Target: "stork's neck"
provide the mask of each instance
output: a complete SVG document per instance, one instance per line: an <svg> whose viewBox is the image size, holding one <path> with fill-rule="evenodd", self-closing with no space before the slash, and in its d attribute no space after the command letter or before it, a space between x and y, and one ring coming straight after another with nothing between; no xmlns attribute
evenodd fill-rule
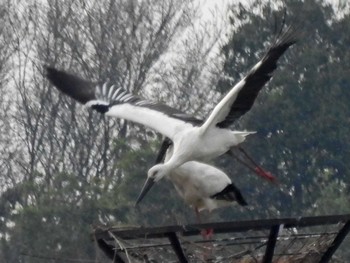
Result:
<svg viewBox="0 0 350 263"><path fill-rule="evenodd" d="M173 169L178 167L183 164L186 160L183 160L183 158L179 158L179 156L175 156L175 159L174 156L172 156L168 161L164 163L164 168L168 170L169 171Z"/></svg>

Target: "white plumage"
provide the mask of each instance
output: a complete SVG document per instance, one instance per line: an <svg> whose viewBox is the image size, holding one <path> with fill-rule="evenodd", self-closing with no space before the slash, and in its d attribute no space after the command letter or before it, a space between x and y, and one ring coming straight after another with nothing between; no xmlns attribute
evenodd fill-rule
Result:
<svg viewBox="0 0 350 263"><path fill-rule="evenodd" d="M240 205L245 206L247 204L239 190L232 182L226 173L213 166L196 161L189 161L172 170L167 178L172 182L176 190L186 203L192 207L198 212L205 210L211 211L220 207L229 205L236 201ZM173 153L173 149L171 141L169 139L165 139L162 144L157 157L156 163L162 162L164 158L165 163L170 158ZM149 191L147 180L136 202L137 205Z"/></svg>
<svg viewBox="0 0 350 263"><path fill-rule="evenodd" d="M233 185L231 180L227 175L227 174L215 167L210 165L195 161L189 161L171 171L168 177L170 181L174 184L175 188L180 196L184 199L185 203L189 205L198 211L207 210L210 212L217 208L229 205L236 201L239 205L246 205L246 203L238 189Z"/></svg>
<svg viewBox="0 0 350 263"><path fill-rule="evenodd" d="M264 57L251 69L247 76L237 83L215 107L212 112L204 122L164 105L147 101L134 96L119 88L106 82L102 85L98 85L53 68L47 67L47 75L51 82L59 89L77 100L106 115L124 119L142 124L159 132L173 141L173 155L165 162L154 166L148 171L148 184L151 186L174 169L189 161L196 160L207 160L223 154L229 152L231 148L238 145L244 141L246 136L253 132L229 130L229 126L251 108L259 92L266 82L270 80L272 73L277 67L276 63L279 58L296 40L294 31L290 28L280 36L268 50Z"/></svg>

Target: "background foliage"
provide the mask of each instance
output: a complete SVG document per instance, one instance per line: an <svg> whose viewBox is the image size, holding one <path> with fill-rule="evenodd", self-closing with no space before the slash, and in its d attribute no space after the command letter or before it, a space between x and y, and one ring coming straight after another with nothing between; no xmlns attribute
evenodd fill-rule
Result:
<svg viewBox="0 0 350 263"><path fill-rule="evenodd" d="M224 157L215 160L216 165L227 172L239 187L250 205L249 209L234 206L214 212L209 221L216 221L349 213L349 166L350 150L349 146L350 50L350 18L347 3L330 6L326 2L317 0L253 1L249 7L239 4L230 5L228 22L217 24L200 20L198 4L189 0L175 1L112 1L2 1L0 5L0 172L0 262L51 262L70 260L93 262L104 259L88 236L95 224L132 225L161 225L195 222L194 214L179 198L169 182L158 184L137 209L134 202L145 178L146 172L153 163L161 138L158 134L124 121L105 118L84 108L52 88L43 75L42 65L49 64L95 80L108 78L134 93L156 100L160 100L201 117L205 116L217 101L256 63L278 32L284 16L287 24L298 24L303 32L301 39L281 60L273 80L262 91L253 109L238 122L234 128L256 130L257 134L248 139L244 146L260 163L278 177L280 185L272 185L258 178L232 159ZM350 259L349 251L339 251L344 259Z"/></svg>

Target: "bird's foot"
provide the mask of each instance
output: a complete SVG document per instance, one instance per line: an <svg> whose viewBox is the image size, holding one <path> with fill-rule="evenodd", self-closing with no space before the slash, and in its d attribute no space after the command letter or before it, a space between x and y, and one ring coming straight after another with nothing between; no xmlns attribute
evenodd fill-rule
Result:
<svg viewBox="0 0 350 263"><path fill-rule="evenodd" d="M208 240L212 238L214 234L214 230L211 228L209 229L203 229L201 230L201 234L203 238L203 239Z"/></svg>
<svg viewBox="0 0 350 263"><path fill-rule="evenodd" d="M266 171L259 166L258 166L254 169L256 173L256 174L274 183L278 182L277 181L277 178L270 173L271 172Z"/></svg>

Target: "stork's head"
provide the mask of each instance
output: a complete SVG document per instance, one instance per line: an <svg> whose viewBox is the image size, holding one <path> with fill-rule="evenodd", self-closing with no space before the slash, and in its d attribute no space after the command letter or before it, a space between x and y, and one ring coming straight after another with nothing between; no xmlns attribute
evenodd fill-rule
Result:
<svg viewBox="0 0 350 263"><path fill-rule="evenodd" d="M153 180L151 181L157 182L169 173L169 170L165 164L158 164L149 169L148 174L148 179Z"/></svg>
<svg viewBox="0 0 350 263"><path fill-rule="evenodd" d="M158 181L168 174L170 172L168 166L164 164L158 164L154 166L148 171L148 174L147 179L136 202L136 205L140 202L152 187L154 184L154 183Z"/></svg>

